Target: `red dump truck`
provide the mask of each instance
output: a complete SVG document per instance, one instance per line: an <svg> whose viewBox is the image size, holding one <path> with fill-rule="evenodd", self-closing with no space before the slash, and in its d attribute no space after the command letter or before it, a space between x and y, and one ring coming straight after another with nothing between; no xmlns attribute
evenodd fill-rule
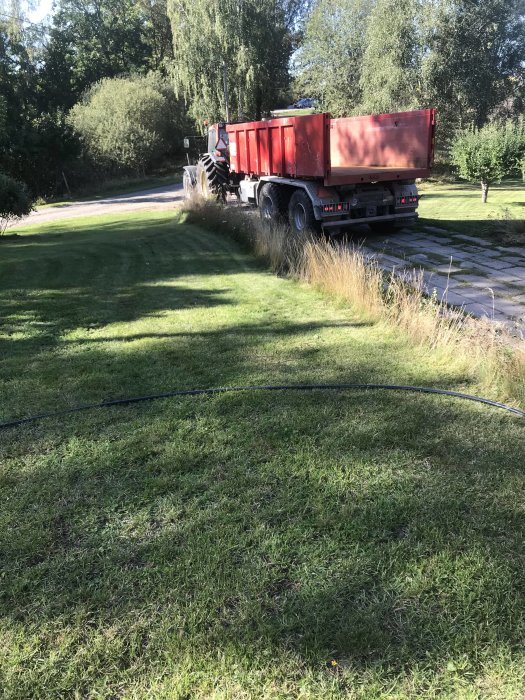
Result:
<svg viewBox="0 0 525 700"><path fill-rule="evenodd" d="M365 222L375 228L398 228L414 222L419 199L415 179L430 176L434 150L435 109L399 113L333 119L329 114L318 114L244 123L216 124L209 129L208 152L199 157L198 164L184 168L184 186L188 195L195 187L202 195L222 197L228 192L237 195L241 201L259 207L262 217L270 222L288 220L293 232L322 228L326 233Z"/></svg>

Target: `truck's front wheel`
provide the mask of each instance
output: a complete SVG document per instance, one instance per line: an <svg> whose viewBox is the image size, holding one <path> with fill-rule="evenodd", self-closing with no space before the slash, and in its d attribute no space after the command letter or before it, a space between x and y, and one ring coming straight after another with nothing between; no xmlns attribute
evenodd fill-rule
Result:
<svg viewBox="0 0 525 700"><path fill-rule="evenodd" d="M218 201L224 201L226 196L227 174L227 168L224 163L214 161L209 154L204 154L199 161L196 168L196 184L198 193L205 198L214 198Z"/></svg>
<svg viewBox="0 0 525 700"><path fill-rule="evenodd" d="M312 203L306 192L302 190L296 190L291 197L288 210L290 227L294 233L301 234L307 231L319 231L319 224L316 220Z"/></svg>

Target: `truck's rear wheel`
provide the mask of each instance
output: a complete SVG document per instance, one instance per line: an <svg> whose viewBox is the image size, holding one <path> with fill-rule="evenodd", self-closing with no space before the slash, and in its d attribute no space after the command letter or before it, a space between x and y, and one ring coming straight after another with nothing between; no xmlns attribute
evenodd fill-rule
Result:
<svg viewBox="0 0 525 700"><path fill-rule="evenodd" d="M263 185L259 194L259 209L262 220L270 225L282 223L284 219L284 205L281 188L277 185L272 183L267 183Z"/></svg>
<svg viewBox="0 0 525 700"><path fill-rule="evenodd" d="M316 220L312 203L306 192L302 190L297 190L292 194L288 209L289 221L292 231L297 234L301 234L310 231L319 231L319 224Z"/></svg>

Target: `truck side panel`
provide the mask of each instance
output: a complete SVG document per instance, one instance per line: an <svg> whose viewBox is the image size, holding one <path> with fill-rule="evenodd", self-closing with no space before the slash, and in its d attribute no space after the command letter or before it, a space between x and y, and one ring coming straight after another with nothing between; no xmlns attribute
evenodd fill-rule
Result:
<svg viewBox="0 0 525 700"><path fill-rule="evenodd" d="M402 113L331 119L328 113L227 125L230 143L230 167L233 172L255 177L270 176L324 180L325 186L385 181L406 180L429 176L432 163L435 111L430 109Z"/></svg>
<svg viewBox="0 0 525 700"><path fill-rule="evenodd" d="M325 180L326 185L415 178L428 176L432 165L435 110L428 109L399 113L343 118L330 120L330 163Z"/></svg>
<svg viewBox="0 0 525 700"><path fill-rule="evenodd" d="M230 143L230 163L232 171L248 175L265 176L324 178L326 169L326 131L325 127L328 117L323 114L276 119L263 122L253 122L227 125Z"/></svg>

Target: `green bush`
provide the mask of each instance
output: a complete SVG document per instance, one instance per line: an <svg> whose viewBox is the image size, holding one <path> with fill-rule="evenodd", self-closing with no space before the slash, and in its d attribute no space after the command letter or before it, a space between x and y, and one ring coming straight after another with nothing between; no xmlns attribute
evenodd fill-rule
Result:
<svg viewBox="0 0 525 700"><path fill-rule="evenodd" d="M22 183L4 174L0 173L0 235L3 234L9 222L23 217L29 214L33 208L33 201L25 185Z"/></svg>
<svg viewBox="0 0 525 700"><path fill-rule="evenodd" d="M451 151L452 161L458 170L460 177L473 182L480 182L482 191L482 201L486 203L490 185L498 182L517 171L525 155L525 123L522 119L517 122L509 121L502 123L490 123L479 129L471 128L459 133L454 142Z"/></svg>
<svg viewBox="0 0 525 700"><path fill-rule="evenodd" d="M175 96L171 87L158 76L152 74L147 76L105 79L91 87L81 102L74 106L69 115L69 122L80 137L89 156L98 164L109 169L134 171L142 174L164 155L168 155L181 140L184 111Z"/></svg>

